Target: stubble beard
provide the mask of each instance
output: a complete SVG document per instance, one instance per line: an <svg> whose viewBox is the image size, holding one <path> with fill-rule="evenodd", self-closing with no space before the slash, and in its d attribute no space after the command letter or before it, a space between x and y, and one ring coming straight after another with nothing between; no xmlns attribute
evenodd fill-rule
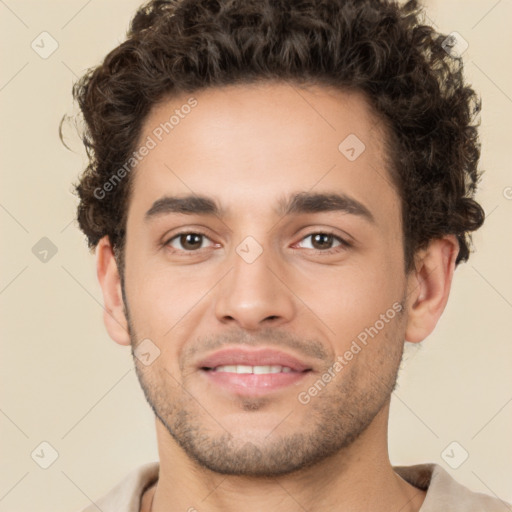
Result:
<svg viewBox="0 0 512 512"><path fill-rule="evenodd" d="M289 409L283 411L283 425L287 416L294 417L298 410L298 420L288 423L288 432L281 434L278 426L264 438L252 439L246 434L232 435L222 425L222 418L214 419L214 413L200 397L193 397L187 390L185 381L179 385L179 396L176 395L177 382L166 370L160 367L150 370L134 357L137 375L146 399L156 416L187 456L201 467L220 474L257 477L275 477L303 470L317 464L349 447L369 426L377 415L389 402L391 394L395 387L404 344L394 343L392 352L387 347L374 367L349 365L330 383L306 405L300 404L295 395ZM237 406L249 414L254 414L257 425L257 412L264 410L268 402L267 398L238 398ZM132 354L136 337L131 328ZM296 427L294 432L289 431L289 423Z"/></svg>

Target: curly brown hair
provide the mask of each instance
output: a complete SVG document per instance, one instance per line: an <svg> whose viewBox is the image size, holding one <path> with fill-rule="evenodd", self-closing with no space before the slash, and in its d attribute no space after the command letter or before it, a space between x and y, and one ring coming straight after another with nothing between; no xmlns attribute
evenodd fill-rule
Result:
<svg viewBox="0 0 512 512"><path fill-rule="evenodd" d="M433 239L455 233L460 247L456 263L467 260L470 253L471 233L483 224L485 213L473 197L482 173L477 170L480 148L475 118L481 107L480 100L464 80L462 59L444 50L447 36L422 23L422 9L416 0L401 4L382 0L155 0L142 6L131 21L126 40L108 54L100 65L87 71L73 86L73 96L78 103L86 125L82 137L90 161L75 188L79 196L78 221L91 249L107 234L117 255L123 252L131 178L121 180L103 199L97 193L134 152L144 122L153 106L159 101L174 94L191 93L209 87L277 80L306 85L322 85L363 92L389 131L387 146L391 163L390 174L401 198L405 270L413 269L415 253Z"/></svg>

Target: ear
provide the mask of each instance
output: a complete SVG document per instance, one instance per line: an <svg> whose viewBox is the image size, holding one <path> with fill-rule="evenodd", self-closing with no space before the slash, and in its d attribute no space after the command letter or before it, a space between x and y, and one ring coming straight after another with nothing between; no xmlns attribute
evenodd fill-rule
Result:
<svg viewBox="0 0 512 512"><path fill-rule="evenodd" d="M417 253L415 269L410 274L408 278L408 298L407 302L408 318L405 336L406 341L415 343L423 341L434 329L447 303L459 248L458 240L455 235L448 235L441 238L432 240L427 248Z"/></svg>
<svg viewBox="0 0 512 512"><path fill-rule="evenodd" d="M106 328L111 338L118 343L122 345L130 345L130 338L128 328L128 322L125 314L122 294L120 277L111 244L108 236L104 236L99 242L96 249L96 258L97 276L102 290L104 301L104 312L103 317Z"/></svg>

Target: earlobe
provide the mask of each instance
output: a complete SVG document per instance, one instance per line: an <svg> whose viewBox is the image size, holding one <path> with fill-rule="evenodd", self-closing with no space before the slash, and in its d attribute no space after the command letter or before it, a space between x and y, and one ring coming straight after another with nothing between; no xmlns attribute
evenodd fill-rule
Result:
<svg viewBox="0 0 512 512"><path fill-rule="evenodd" d="M405 336L406 341L415 343L423 341L434 329L448 301L456 260L459 250L457 238L453 235L448 235L439 239L432 240L427 248L419 256L416 270L412 272L408 280L408 318Z"/></svg>
<svg viewBox="0 0 512 512"><path fill-rule="evenodd" d="M112 248L108 236L104 236L99 242L96 248L96 260L97 276L102 290L104 301L104 310L103 317L106 328L111 338L118 343L122 345L130 345L130 339L127 319L125 314L119 272Z"/></svg>

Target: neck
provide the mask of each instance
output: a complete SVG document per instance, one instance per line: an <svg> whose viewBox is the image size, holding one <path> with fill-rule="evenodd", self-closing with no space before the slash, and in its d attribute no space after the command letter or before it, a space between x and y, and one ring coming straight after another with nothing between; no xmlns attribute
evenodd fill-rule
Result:
<svg viewBox="0 0 512 512"><path fill-rule="evenodd" d="M156 421L160 463L159 480L145 495L142 502L141 512L158 512L166 510L176 510L208 512L239 512L241 499L246 512L259 512L263 509L285 512L300 512L304 510L351 510L359 512L398 510L402 512L418 512L426 494L407 483L394 472L389 460L387 449L387 425L389 403L375 418L371 425L347 448L316 465L288 475L270 478L255 478L217 474L199 466L189 458L175 442L158 419Z"/></svg>

